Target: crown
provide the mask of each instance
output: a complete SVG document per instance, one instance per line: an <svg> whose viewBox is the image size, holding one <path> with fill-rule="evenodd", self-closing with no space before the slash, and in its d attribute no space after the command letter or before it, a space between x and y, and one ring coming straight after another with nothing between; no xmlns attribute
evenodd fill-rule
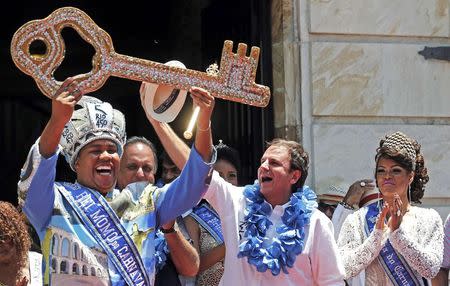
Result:
<svg viewBox="0 0 450 286"><path fill-rule="evenodd" d="M82 108L74 111L71 119L65 126L61 137L60 144L63 148L62 153L69 164L72 170L75 170L74 166L79 153L82 148L91 142L101 139L107 139L113 141L117 146L118 154L121 155L123 151L123 145L126 139L125 126L125 119L123 114L119 111L112 108L111 104L102 101L94 97L84 95L78 103Z"/></svg>

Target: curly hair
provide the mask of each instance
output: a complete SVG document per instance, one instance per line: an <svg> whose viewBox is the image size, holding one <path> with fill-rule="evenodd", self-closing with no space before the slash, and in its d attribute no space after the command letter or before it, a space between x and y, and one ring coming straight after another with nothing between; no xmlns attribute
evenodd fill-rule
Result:
<svg viewBox="0 0 450 286"><path fill-rule="evenodd" d="M415 158L415 163L410 159L403 149L400 150L384 145L385 139L381 139L379 145L375 159L376 163L378 164L379 159L382 158L390 159L394 161L409 172L414 171L414 177L412 182L410 186L410 201L416 203L420 204L421 203L420 199L423 197L425 190L425 184L428 183L429 179L427 168L425 167L425 163L423 155L421 153L421 145L415 140L408 138L414 149L416 155ZM375 176L376 179L376 173Z"/></svg>
<svg viewBox="0 0 450 286"><path fill-rule="evenodd" d="M4 241L11 240L16 248L17 254L17 264L19 269L25 266L27 261L28 250L29 250L31 243L29 236L27 227L23 217L13 205L7 202L0 201L0 243L4 243Z"/></svg>
<svg viewBox="0 0 450 286"><path fill-rule="evenodd" d="M298 188L302 188L305 182L308 175L309 162L309 158L308 154L300 143L283 139L277 138L267 143L267 149L271 146L280 146L285 147L288 151L290 155L291 160L290 165L291 170L301 170L301 176L299 180L292 186L292 191L295 192Z"/></svg>

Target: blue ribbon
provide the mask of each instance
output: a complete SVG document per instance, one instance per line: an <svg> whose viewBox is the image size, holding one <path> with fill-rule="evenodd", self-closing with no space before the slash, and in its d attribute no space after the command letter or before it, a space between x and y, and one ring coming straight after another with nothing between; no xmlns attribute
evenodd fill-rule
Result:
<svg viewBox="0 0 450 286"><path fill-rule="evenodd" d="M200 224L211 234L218 244L222 244L224 241L221 226L220 218L216 211L209 206L206 202L202 202L195 207L194 206L191 216Z"/></svg>
<svg viewBox="0 0 450 286"><path fill-rule="evenodd" d="M119 219L103 197L97 192L84 187L78 184L62 183L64 188L59 188L64 197L68 200L90 233L102 247L128 285L150 286L150 280L145 270L143 263L134 243L121 224Z"/></svg>
<svg viewBox="0 0 450 286"><path fill-rule="evenodd" d="M404 259L400 254L396 252L391 243L390 243L388 239L386 243L381 250L378 258L380 262L391 281L395 285L410 286L417 285L421 285L411 269ZM368 210L365 217L366 221L366 225L365 229L367 236L371 233L376 223L377 216L380 212L378 202L375 202L368 206Z"/></svg>

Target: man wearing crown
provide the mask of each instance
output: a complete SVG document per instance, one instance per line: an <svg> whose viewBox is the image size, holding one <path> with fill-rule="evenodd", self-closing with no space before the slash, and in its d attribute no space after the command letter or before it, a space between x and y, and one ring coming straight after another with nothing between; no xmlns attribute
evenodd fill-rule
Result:
<svg viewBox="0 0 450 286"><path fill-rule="evenodd" d="M110 104L88 96L83 96L75 80L69 78L61 86L52 99L52 111L51 116L39 139L32 147L22 171L18 185L19 199L25 213L39 235L44 257L44 285L85 285L152 285L154 278L154 232L158 227L180 215L195 205L207 188L206 181L215 157L209 124L215 100L207 91L196 88L190 89L195 105L201 107L197 127L205 132L198 132L188 161L179 178L162 189L142 182L130 185L120 193L114 189L125 138L125 119L121 112L113 109ZM75 183L55 182L55 170L59 152L63 154L70 166L76 173L77 179ZM77 104L83 107L74 111Z"/></svg>

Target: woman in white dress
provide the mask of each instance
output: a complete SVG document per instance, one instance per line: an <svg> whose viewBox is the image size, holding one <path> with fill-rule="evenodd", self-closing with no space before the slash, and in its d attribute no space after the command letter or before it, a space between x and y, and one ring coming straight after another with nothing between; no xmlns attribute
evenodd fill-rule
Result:
<svg viewBox="0 0 450 286"><path fill-rule="evenodd" d="M419 144L401 132L395 132L381 140L375 157L376 163L375 178L382 200L367 206L348 216L343 225L339 235L338 244L346 272L346 279L353 277L362 272L358 281L354 281L352 285L431 285L428 280L434 277L438 272L442 262L443 250L443 232L442 221L436 210L417 207L411 204L418 204L424 193L424 187L429 179Z"/></svg>

